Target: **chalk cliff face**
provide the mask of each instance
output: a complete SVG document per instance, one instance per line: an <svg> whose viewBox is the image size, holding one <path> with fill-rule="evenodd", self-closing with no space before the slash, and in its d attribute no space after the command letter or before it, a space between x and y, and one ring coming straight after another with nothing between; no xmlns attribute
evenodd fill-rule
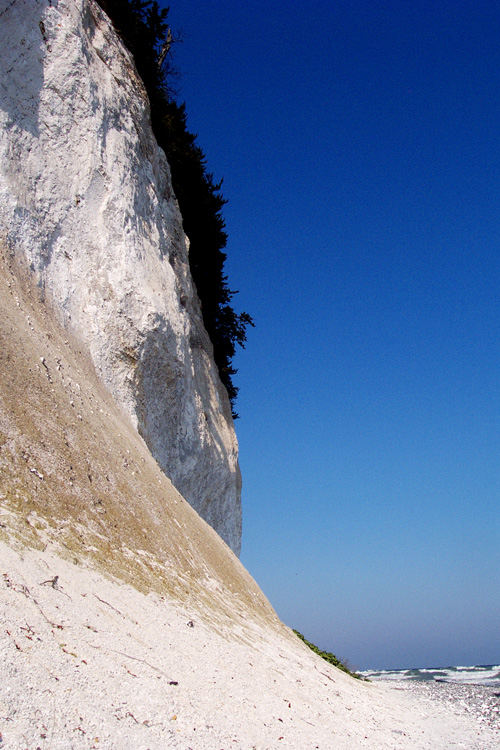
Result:
<svg viewBox="0 0 500 750"><path fill-rule="evenodd" d="M0 80L0 239L30 269L41 290L55 305L64 325L71 327L88 347L98 374L146 442L157 462L190 504L213 526L234 551L239 554L241 534L240 483L236 441L227 394L219 379L188 266L188 244L171 184L168 164L151 131L147 96L130 57L95 0L2 0L0 7L0 44L3 74Z"/></svg>

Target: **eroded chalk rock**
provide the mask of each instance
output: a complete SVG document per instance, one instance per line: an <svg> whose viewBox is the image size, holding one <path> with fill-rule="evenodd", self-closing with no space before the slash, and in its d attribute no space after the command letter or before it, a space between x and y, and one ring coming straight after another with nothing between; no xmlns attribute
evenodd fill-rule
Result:
<svg viewBox="0 0 500 750"><path fill-rule="evenodd" d="M227 394L218 377L210 342L203 326L199 303L189 271L188 247L165 156L152 135L146 94L128 52L124 49L104 13L93 0L7 0L0 4L0 54L3 74L0 80L0 236L36 277L41 290L53 301L64 323L77 332L89 348L98 373L145 440L155 458L180 492L238 554L241 540L240 480L237 443Z"/></svg>

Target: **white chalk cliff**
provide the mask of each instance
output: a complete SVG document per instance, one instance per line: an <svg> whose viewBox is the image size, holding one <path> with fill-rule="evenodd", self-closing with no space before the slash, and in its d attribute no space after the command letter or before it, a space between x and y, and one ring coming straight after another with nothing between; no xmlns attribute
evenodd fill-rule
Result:
<svg viewBox="0 0 500 750"><path fill-rule="evenodd" d="M88 347L97 373L145 441L156 460L178 490L237 554L241 541L240 478L236 440L227 393L220 382L189 269L188 249L166 159L152 135L147 97L132 60L95 0L0 0L0 46L2 61L0 84L0 241L27 268L62 320Z"/></svg>

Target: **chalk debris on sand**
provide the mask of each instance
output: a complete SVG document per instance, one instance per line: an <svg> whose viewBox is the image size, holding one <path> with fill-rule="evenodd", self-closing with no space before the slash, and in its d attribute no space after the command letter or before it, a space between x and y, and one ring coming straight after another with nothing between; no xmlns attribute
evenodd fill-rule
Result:
<svg viewBox="0 0 500 750"><path fill-rule="evenodd" d="M44 750L59 748L190 748L197 750L288 748L320 748L324 750L363 748L461 748L487 750L500 746L499 725L471 707L464 692L455 700L452 686L406 683L382 684L357 681L318 658L289 630L277 631L250 621L243 627L230 627L212 613L188 609L158 594L146 594L104 576L89 567L68 562L50 550L17 552L3 542L0 546L0 595L2 681L0 695L2 746L14 750L29 747Z"/></svg>

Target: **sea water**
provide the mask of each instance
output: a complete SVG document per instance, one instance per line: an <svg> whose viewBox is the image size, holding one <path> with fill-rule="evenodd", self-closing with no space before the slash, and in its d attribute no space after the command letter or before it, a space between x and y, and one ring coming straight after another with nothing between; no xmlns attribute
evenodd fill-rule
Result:
<svg viewBox="0 0 500 750"><path fill-rule="evenodd" d="M477 666L459 666L436 668L418 668L398 670L367 670L359 673L370 680L412 680L442 682L472 685L496 686L500 689L500 665L479 665Z"/></svg>

